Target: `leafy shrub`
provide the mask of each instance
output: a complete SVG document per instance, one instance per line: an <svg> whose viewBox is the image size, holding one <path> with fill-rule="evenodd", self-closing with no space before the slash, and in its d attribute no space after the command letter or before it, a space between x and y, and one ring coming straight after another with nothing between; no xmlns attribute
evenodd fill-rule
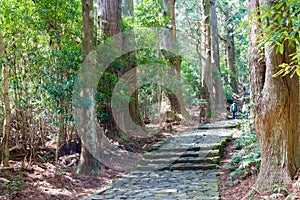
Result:
<svg viewBox="0 0 300 200"><path fill-rule="evenodd" d="M235 151L232 155L232 162L227 167L233 170L230 174L231 184L237 183L235 182L237 181L232 182L233 179L237 178L237 179L246 177L250 175L255 174L258 172L260 165L260 150L259 143L257 139L256 134L253 128L253 125L249 122L248 122L243 125L242 130L243 128L243 135L234 141L234 147Z"/></svg>
<svg viewBox="0 0 300 200"><path fill-rule="evenodd" d="M17 180L12 180L8 183L6 183L0 182L0 189L1 187L0 195L10 194L14 194L21 193L23 190L23 186L24 182L23 180L19 180L19 177L15 176L13 176L7 175L7 178L11 179L15 179Z"/></svg>

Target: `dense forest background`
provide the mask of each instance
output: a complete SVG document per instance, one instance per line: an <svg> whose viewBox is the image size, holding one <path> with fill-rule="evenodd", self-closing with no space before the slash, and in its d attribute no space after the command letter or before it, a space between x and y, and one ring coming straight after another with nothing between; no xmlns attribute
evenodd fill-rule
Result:
<svg viewBox="0 0 300 200"><path fill-rule="evenodd" d="M35 0L0 0L0 20L1 96L0 103L1 161L3 169L11 169L17 160L25 168L33 164L51 162L58 166L60 157L74 153L81 153L77 169L78 174L101 174L103 170L103 163L92 155L89 143L96 139L91 136L83 140L74 117L74 86L80 77L78 73L93 55L93 51L109 42L116 35L135 30L140 30L136 37L144 36L147 46L121 55L110 63L105 70L100 72L94 97L97 123L111 144L129 152L142 152L162 138L161 130L171 132L172 127L181 123L190 126L230 117L229 107L235 100L241 108L243 102L249 104L254 125L261 151L261 170L255 188L269 188L276 183L285 184L292 180L300 166L299 131L299 64L299 3L295 0L280 1L264 0L252 0L248 2L241 0L224 1L206 0L72 0L68 1L56 0L39 1ZM189 51L185 57L162 48L184 40L182 36L189 42ZM143 130L156 130L149 136L137 137L131 130L124 128L132 122ZM140 33L147 29L161 28L166 31L163 41L153 41L153 35ZM130 118L119 115L115 118L113 105L127 105ZM119 92L117 96L113 96L114 88L128 84L134 88L131 93ZM113 51L123 51L126 47L124 38L117 41L112 40ZM96 54L109 59L113 53L107 51ZM90 107L89 101L82 101L81 107ZM89 116L88 111L82 111L81 116ZM89 93L88 89L82 89L83 94ZM157 75L158 79L146 82ZM54 173L59 174L59 167ZM80 119L83 127L85 122Z"/></svg>
<svg viewBox="0 0 300 200"><path fill-rule="evenodd" d="M1 6L1 19L2 81L1 122L10 115L10 125L5 127L9 127L9 145L3 140L3 146L8 145L10 150L15 149L27 149L31 159L37 146L45 146L48 141L59 141L60 146L72 139L76 131L72 114L72 96L74 81L84 58L83 49L83 40L82 7L80 1L71 1L67 2L57 1L2 1ZM141 27L157 27L177 29L190 37L194 44L195 52L199 54L193 55L189 58L183 58L179 66L181 76L191 84L186 87L185 94L191 95L194 102L187 102L191 105L199 103L199 84L201 80L201 64L199 60L201 53L201 2L180 1L173 5L173 17L164 1L137 1L131 3L131 7L127 7L128 2L118 3L114 9L123 9L120 24L119 32ZM237 86L243 84L249 85L247 58L247 37L245 28L237 33L233 33L241 22L246 20L247 11L244 2L232 2L228 3L218 2L213 11L218 22L217 30L214 36L220 42L217 53L217 64L222 76L223 87L227 98L232 100L232 94L238 92ZM155 72L148 66L152 63L170 64L165 53L154 47L136 52L135 61L129 61L124 58L113 63L112 70L102 76L106 81L98 100L99 104L97 111L98 118L106 129L113 129L109 111L105 106L110 100L110 94L119 75L126 71L126 66L140 65L141 70L146 70L150 77ZM138 89L138 106L140 118L144 121L157 119L156 112L159 101L157 95L162 89L156 85L144 85ZM100 7L101 2L95 2L93 14L93 46L95 47L105 40L110 30L105 35L103 29L106 20L101 18L104 12ZM191 62L192 56L199 61ZM4 107L7 102L10 108ZM8 97L4 98L7 91ZM5 131L1 126L1 132Z"/></svg>

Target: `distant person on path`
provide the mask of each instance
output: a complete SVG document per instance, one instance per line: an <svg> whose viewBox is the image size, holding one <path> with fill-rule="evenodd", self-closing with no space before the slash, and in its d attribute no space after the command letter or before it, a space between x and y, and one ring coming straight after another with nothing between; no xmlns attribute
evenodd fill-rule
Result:
<svg viewBox="0 0 300 200"><path fill-rule="evenodd" d="M230 108L231 111L233 116L233 119L236 119L237 107L237 105L234 100L233 103Z"/></svg>
<svg viewBox="0 0 300 200"><path fill-rule="evenodd" d="M245 101L242 107L242 111L243 117L244 119L248 119L248 111L247 106Z"/></svg>

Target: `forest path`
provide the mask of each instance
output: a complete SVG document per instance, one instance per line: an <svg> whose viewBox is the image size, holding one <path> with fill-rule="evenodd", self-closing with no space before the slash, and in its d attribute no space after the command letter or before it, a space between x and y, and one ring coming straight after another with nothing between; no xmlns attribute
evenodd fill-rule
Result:
<svg viewBox="0 0 300 200"><path fill-rule="evenodd" d="M139 164L130 174L123 178L118 180L105 188L103 188L94 194L83 199L89 200L108 199L128 199L133 200L143 199L152 200L157 199L161 200L182 199L195 199L204 200L219 199L218 179L215 170L218 166L221 157L226 145L241 122L240 120L226 120L204 125L195 130L186 131L179 135L169 138L165 141L154 146L151 152L145 153Z"/></svg>

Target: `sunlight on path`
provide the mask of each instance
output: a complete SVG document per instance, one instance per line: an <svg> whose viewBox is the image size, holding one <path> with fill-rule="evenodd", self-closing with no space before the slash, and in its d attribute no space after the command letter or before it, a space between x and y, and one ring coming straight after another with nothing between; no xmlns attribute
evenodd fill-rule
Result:
<svg viewBox="0 0 300 200"><path fill-rule="evenodd" d="M204 200L219 199L218 179L214 170L218 167L221 155L233 133L237 130L236 128L242 122L239 120L228 120L204 125L195 130L187 131L180 135L169 138L154 151L145 153L143 158L135 169L133 169L132 173L123 178L100 190L93 195L84 199L88 200L109 199L145 199L152 200L156 199L160 200L177 199L195 199Z"/></svg>

